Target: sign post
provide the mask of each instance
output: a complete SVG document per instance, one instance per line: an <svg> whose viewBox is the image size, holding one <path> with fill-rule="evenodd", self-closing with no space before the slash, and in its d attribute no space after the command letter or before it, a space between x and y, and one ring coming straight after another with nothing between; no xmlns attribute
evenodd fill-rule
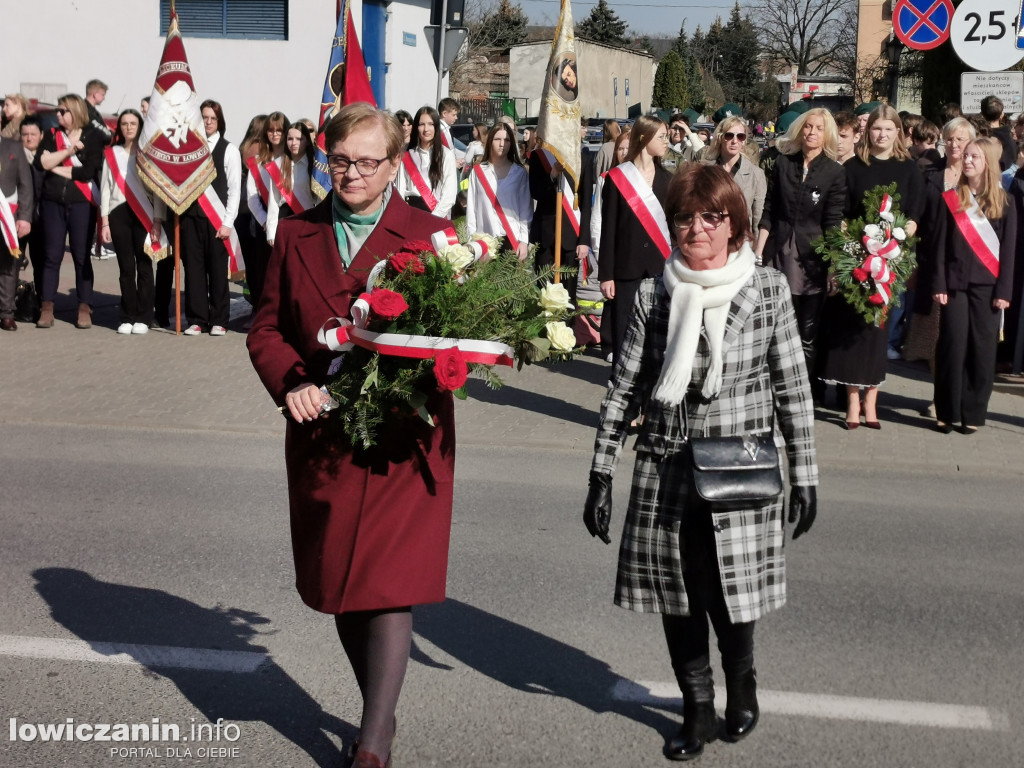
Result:
<svg viewBox="0 0 1024 768"><path fill-rule="evenodd" d="M968 67L984 72L996 72L1008 69L1018 63L1024 55L1017 43L1020 24L1018 16L1019 6L1016 0L964 0L954 13L949 36L955 52Z"/></svg>

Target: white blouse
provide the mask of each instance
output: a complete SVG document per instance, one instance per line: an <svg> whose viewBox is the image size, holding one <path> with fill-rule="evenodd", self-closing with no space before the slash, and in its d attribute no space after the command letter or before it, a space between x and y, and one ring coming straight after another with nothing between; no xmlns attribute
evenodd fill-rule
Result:
<svg viewBox="0 0 1024 768"><path fill-rule="evenodd" d="M100 212L102 216L108 216L113 209L126 202L126 198L117 184L114 175L105 158L101 176L100 189L101 196ZM144 184L141 185L154 208L154 218L163 222L166 218L166 206L162 199L155 195ZM134 146L127 159L126 168L128 173L135 173L136 150ZM114 146L114 153L119 156L125 154L124 146Z"/></svg>
<svg viewBox="0 0 1024 768"><path fill-rule="evenodd" d="M456 200L458 188L455 159L452 150L442 148L442 177L440 182L430 190L437 200L437 207L432 211L433 215L447 219ZM406 154L410 155L425 181L429 184L430 149L410 148ZM399 192L403 198L412 196L420 197L421 195L406 170L403 162L397 179Z"/></svg>
<svg viewBox="0 0 1024 768"><path fill-rule="evenodd" d="M522 166L513 164L503 179L497 179L494 167L489 162L479 165L491 189L496 191L497 198L518 242L529 243L529 233L533 215L533 202L530 194L528 174ZM466 212L467 232L471 234L481 232L500 238L508 234L500 220L475 170L470 173L467 195Z"/></svg>
<svg viewBox="0 0 1024 768"><path fill-rule="evenodd" d="M292 164L291 173L292 192L297 202L301 204L304 210L308 210L317 204L311 191L308 159L304 156L297 162ZM270 198L268 202L266 221L266 234L268 242L275 240L281 205L286 203L284 196L275 184L270 180Z"/></svg>

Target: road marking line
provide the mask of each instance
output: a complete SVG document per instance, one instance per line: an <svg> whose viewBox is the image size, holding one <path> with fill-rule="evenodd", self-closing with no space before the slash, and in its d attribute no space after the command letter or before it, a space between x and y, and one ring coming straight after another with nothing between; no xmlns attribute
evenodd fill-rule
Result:
<svg viewBox="0 0 1024 768"><path fill-rule="evenodd" d="M0 635L0 656L5 656L155 667L204 670L239 673L252 673L270 657L267 653L120 643L96 642L61 639Z"/></svg>
<svg viewBox="0 0 1024 768"><path fill-rule="evenodd" d="M976 706L972 706L789 692L759 689L757 695L761 711L776 714L944 728L996 731L1009 731L1009 715L999 710ZM645 704L670 704L681 708L682 697L679 687L674 683L619 680L613 688L610 695L615 700ZM716 698L722 708L726 699L725 688L716 687Z"/></svg>

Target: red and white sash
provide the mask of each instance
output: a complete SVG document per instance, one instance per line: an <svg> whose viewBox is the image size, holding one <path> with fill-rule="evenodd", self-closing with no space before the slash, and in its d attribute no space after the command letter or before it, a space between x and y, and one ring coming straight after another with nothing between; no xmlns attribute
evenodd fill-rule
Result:
<svg viewBox="0 0 1024 768"><path fill-rule="evenodd" d="M563 194L563 210L568 217L577 237L580 233L580 217L576 202L576 195L566 175L563 172L560 176L560 182ZM549 150L539 150L539 155L546 171L550 175L556 161L554 157Z"/></svg>
<svg viewBox="0 0 1024 768"><path fill-rule="evenodd" d="M12 196L6 198L0 191L0 233L12 257L17 258L21 256L16 225L17 200L18 200L16 189Z"/></svg>
<svg viewBox="0 0 1024 768"><path fill-rule="evenodd" d="M496 189L492 187L483 169L482 164L477 164L473 169L487 197L495 211L505 231L505 234L514 250L519 248L519 242L497 198Z"/></svg>
<svg viewBox="0 0 1024 768"><path fill-rule="evenodd" d="M269 184L269 178L265 169L259 165L255 157L251 157L246 160L246 164L263 206L263 220L260 225L265 227L266 219L266 212L269 207L269 199L270 195ZM260 216L256 216L257 222Z"/></svg>
<svg viewBox="0 0 1024 768"><path fill-rule="evenodd" d="M169 244L162 228L159 241L154 242L150 234L154 225L154 208L137 172L136 164L122 146L106 147L104 151L107 164L114 180L129 206L143 226L148 235L145 244L144 251L156 261L166 255Z"/></svg>
<svg viewBox="0 0 1024 768"><path fill-rule="evenodd" d="M306 210L305 208L294 193L294 189L286 190L280 166L274 160L264 165L264 168L277 189L285 201L296 215Z"/></svg>
<svg viewBox="0 0 1024 768"><path fill-rule="evenodd" d="M957 191L953 189L943 193L943 198L953 217L959 230L977 257L991 274L997 278L999 274L999 258L1000 244L999 239L989 220L983 215L972 193L971 205L966 211L961 209Z"/></svg>
<svg viewBox="0 0 1024 768"><path fill-rule="evenodd" d="M403 165L407 174L431 212L433 212L437 206L438 202L436 198L433 194L430 186L424 178L412 156L414 150L410 149L403 156Z"/></svg>
<svg viewBox="0 0 1024 768"><path fill-rule="evenodd" d="M440 129L443 146L453 151L455 150L450 134L450 129L447 124L442 119L442 124Z"/></svg>
<svg viewBox="0 0 1024 768"><path fill-rule="evenodd" d="M100 203L100 197L99 190L95 182L90 180L89 182L75 181L73 182L78 188L89 203L98 208ZM63 151L69 147L69 139L66 134L62 131L54 129L54 133L56 144L58 151ZM62 162L62 165L69 167L81 167L82 165L76 154L72 154Z"/></svg>
<svg viewBox="0 0 1024 768"><path fill-rule="evenodd" d="M197 202L216 231L226 224L226 208L215 191L211 184L200 197ZM233 226L229 225L230 229L230 236L224 243L229 256L228 272L229 276L245 269L244 261L237 235Z"/></svg>
<svg viewBox="0 0 1024 768"><path fill-rule="evenodd" d="M671 253L668 224L663 208L651 189L646 183L637 167L631 162L625 162L611 169L607 174L639 220L646 232L667 261Z"/></svg>

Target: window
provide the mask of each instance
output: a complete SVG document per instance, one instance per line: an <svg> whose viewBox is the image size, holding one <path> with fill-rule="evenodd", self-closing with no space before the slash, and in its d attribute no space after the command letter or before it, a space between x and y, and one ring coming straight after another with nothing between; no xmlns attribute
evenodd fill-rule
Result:
<svg viewBox="0 0 1024 768"><path fill-rule="evenodd" d="M176 0L175 5L181 34L186 37L207 37L246 39L288 40L288 0ZM160 0L160 34L165 36L169 25L170 0Z"/></svg>

